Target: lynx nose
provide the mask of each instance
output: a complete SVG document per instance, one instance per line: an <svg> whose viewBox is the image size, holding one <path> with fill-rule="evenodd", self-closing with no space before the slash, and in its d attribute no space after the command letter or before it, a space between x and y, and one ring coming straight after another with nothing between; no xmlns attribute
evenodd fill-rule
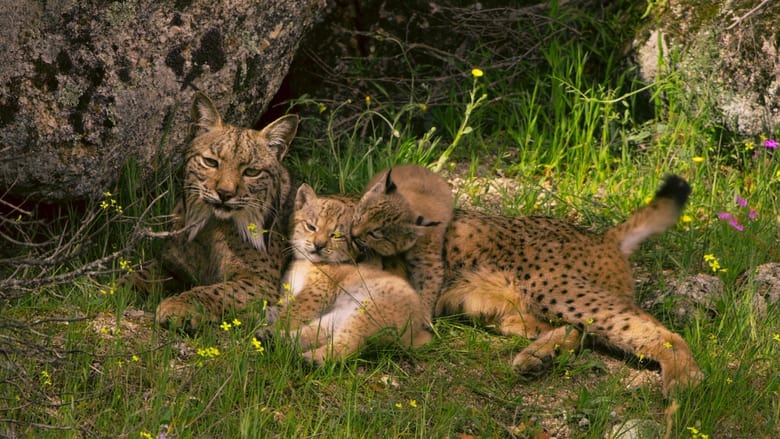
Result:
<svg viewBox="0 0 780 439"><path fill-rule="evenodd" d="M325 248L327 244L325 241L319 240L315 240L313 243L313 253L318 254Z"/></svg>
<svg viewBox="0 0 780 439"><path fill-rule="evenodd" d="M225 202L229 200L235 196L236 194L235 188L229 188L221 187L216 189L216 191L219 197L220 201Z"/></svg>

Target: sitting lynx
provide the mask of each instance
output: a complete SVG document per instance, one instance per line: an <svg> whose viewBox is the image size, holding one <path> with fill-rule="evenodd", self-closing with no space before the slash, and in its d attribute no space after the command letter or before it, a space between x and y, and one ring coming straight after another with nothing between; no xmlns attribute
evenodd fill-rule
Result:
<svg viewBox="0 0 780 439"><path fill-rule="evenodd" d="M583 332L627 352L652 358L661 364L665 394L678 388L698 384L701 374L685 341L635 304L633 280L627 257L648 237L664 231L676 222L690 193L690 187L681 177L669 176L649 205L641 209L625 222L600 235L589 233L565 222L543 217L504 217L469 211L457 211L445 235L444 256L445 275L437 309L438 314L459 312L495 325L501 333L536 339L515 357L513 364L523 373L532 373L544 369L559 349L577 349ZM371 244L369 232L391 239L390 232L410 223L408 216L387 216L385 211L358 208L363 214L355 217L352 231L354 239ZM409 269L426 271L426 266Z"/></svg>
<svg viewBox="0 0 780 439"><path fill-rule="evenodd" d="M448 183L429 170L417 165L399 165L379 173L368 183L367 188L356 208L356 221L351 231L358 239L357 243L384 257L400 256L408 271L407 275L412 284L421 296L424 305L431 317L444 277L444 264L441 256L445 232L453 216L454 198ZM394 227L388 229L382 225L386 217L395 218ZM370 212L382 212L381 216L374 217ZM380 221L375 223L372 219Z"/></svg>
<svg viewBox="0 0 780 439"><path fill-rule="evenodd" d="M283 337L297 341L304 351L304 359L320 365L328 358L340 360L357 351L371 337L388 328L393 330L400 341L408 347L417 347L431 340L431 335L426 328L429 324L428 316L422 309L418 295L404 278L382 271L379 266L364 262L354 263L358 255L348 238L354 201L341 197L318 197L310 186L302 184L296 194L291 240L295 258L285 275L283 303L278 323Z"/></svg>
<svg viewBox="0 0 780 439"><path fill-rule="evenodd" d="M281 117L260 131L241 128L223 123L219 113L212 102L203 94L195 93L192 109L194 124L200 131L189 145L185 153L183 198L174 210L175 228L181 231L165 244L159 264L146 273L151 279L140 276L132 280L135 285L147 289L156 285L154 277L174 279L185 285L186 291L163 300L157 308L156 319L159 324L192 330L205 321L219 322L225 311L242 309L251 302L263 299L276 302L285 259L287 217L291 211L290 180L287 170L279 163L296 133L298 118L293 115Z"/></svg>

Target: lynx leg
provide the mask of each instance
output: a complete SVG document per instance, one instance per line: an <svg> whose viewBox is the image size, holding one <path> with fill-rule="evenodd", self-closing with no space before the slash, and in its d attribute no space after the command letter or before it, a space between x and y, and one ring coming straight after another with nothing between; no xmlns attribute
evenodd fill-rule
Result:
<svg viewBox="0 0 780 439"><path fill-rule="evenodd" d="M318 319L292 331L288 335L291 339L296 340L303 350L310 350L330 344L330 341L333 336L333 331L332 322L326 322L325 319Z"/></svg>
<svg viewBox="0 0 780 439"><path fill-rule="evenodd" d="M206 322L218 323L222 318L225 311L242 308L248 303L250 298L244 290L244 286L237 280L212 285L198 286L172 297L168 297L159 304L156 310L156 322L164 327L184 329L188 331L196 330L200 325Z"/></svg>
<svg viewBox="0 0 780 439"><path fill-rule="evenodd" d="M561 350L579 350L582 333L571 326L561 326L552 329L544 333L536 339L528 346L515 356L512 364L515 369L522 374L527 375L537 375L548 369L557 353Z"/></svg>
<svg viewBox="0 0 780 439"><path fill-rule="evenodd" d="M532 300L536 302L543 315L555 316L601 338L608 343L629 353L647 357L659 362L662 369L665 396L679 388L695 386L702 379L702 375L686 342L678 335L670 331L649 314L642 310L628 298L613 295L607 290L583 282L578 285L569 285L567 295L577 298L575 307L558 297L550 297L543 293L536 294Z"/></svg>

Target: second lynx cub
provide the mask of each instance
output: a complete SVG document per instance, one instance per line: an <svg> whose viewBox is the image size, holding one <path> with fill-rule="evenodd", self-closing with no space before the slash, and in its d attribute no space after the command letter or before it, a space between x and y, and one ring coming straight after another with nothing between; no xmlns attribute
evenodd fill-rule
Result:
<svg viewBox="0 0 780 439"><path fill-rule="evenodd" d="M687 182L678 176L668 176L651 203L635 212L623 223L602 234L590 233L564 221L541 217L511 217L492 215L474 211L456 210L444 237L443 252L436 251L418 256L423 265L407 267L409 271L432 275L439 272L438 268L429 269L429 263L443 264L444 280L435 280L443 286L437 304L437 314L461 313L495 326L503 334L529 337L535 340L515 357L513 364L521 373L532 374L546 369L559 349L576 349L583 334L594 336L600 341L629 353L654 359L660 363L665 393L697 384L703 378L689 347L679 335L670 331L634 302L634 283L628 257L644 240L673 226L681 213L691 190ZM355 240L384 255L389 255L377 247L394 232L419 224L417 213L422 208L431 210L430 200L418 205L405 195L405 189L389 180L384 187L360 200L351 232ZM420 171L419 176L425 175L431 184L441 177ZM447 199L438 204L444 210L452 206ZM395 167L389 175L396 176Z"/></svg>
<svg viewBox="0 0 780 439"><path fill-rule="evenodd" d="M376 266L368 262L354 263L357 253L349 240L349 223L352 218L353 203L345 197L327 196L318 197L310 186L302 184L296 194L291 241L295 259L290 265L284 279L282 306L279 324L282 337L296 341L304 351L303 358L320 365L327 359L340 360L355 352L380 332L408 347L420 346L431 340L428 315L423 311L418 294L405 279L381 270L378 261Z"/></svg>

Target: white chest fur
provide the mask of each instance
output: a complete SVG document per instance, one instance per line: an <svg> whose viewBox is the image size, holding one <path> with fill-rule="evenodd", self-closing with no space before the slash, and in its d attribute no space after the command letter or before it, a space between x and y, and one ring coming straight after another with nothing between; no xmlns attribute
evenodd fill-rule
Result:
<svg viewBox="0 0 780 439"><path fill-rule="evenodd" d="M313 263L303 260L296 260L291 263L286 272L284 278L283 283L289 286L288 294L297 295L304 287L309 272L313 267Z"/></svg>

